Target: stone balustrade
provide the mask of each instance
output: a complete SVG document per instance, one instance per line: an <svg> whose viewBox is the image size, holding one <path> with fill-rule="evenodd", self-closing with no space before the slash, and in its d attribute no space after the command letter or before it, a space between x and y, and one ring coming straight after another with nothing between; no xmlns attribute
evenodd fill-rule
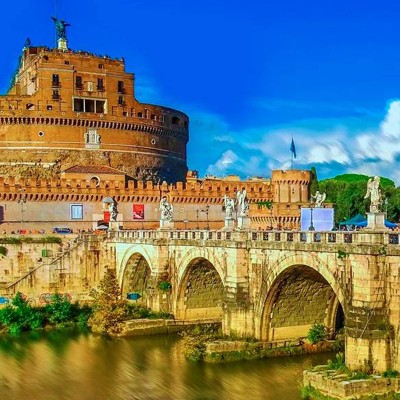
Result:
<svg viewBox="0 0 400 400"><path fill-rule="evenodd" d="M315 232L307 231L236 231L212 230L122 230L120 231L109 232L110 237L123 240L130 239L150 239L154 240L159 239L190 240L255 241L261 241L291 243L316 243L337 245L344 244L395 245L399 245L400 241L399 238L400 232L393 232L353 231L355 232L343 231Z"/></svg>

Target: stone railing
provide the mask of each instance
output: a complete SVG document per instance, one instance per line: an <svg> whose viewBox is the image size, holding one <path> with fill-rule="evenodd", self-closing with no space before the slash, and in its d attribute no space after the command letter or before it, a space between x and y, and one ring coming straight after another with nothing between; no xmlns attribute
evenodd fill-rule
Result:
<svg viewBox="0 0 400 400"><path fill-rule="evenodd" d="M109 239L116 239L120 241L136 239L136 240L147 239L153 240L160 239L183 240L210 240L255 241L281 242L290 243L316 243L337 245L338 244L357 244L384 245L400 245L400 239L399 238L400 232L393 232L353 231L355 232L343 231L315 232L311 231L248 231L200 230L125 230L109 232Z"/></svg>

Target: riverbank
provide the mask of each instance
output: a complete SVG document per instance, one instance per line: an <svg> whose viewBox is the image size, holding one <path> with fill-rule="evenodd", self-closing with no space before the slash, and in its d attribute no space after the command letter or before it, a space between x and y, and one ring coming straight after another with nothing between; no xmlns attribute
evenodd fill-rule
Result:
<svg viewBox="0 0 400 400"><path fill-rule="evenodd" d="M365 379L351 379L348 374L335 370L329 369L328 365L321 365L313 368L312 370L303 372L303 382L304 386L302 392L303 399L310 400L400 400L400 378L388 378L381 375L372 375Z"/></svg>
<svg viewBox="0 0 400 400"><path fill-rule="evenodd" d="M205 344L204 356L203 360L207 362L213 363L260 359L272 357L278 357L289 356L338 351L342 348L343 343L336 341L325 341L315 344L310 344L300 340L290 340L270 342L263 342L236 340L219 340Z"/></svg>
<svg viewBox="0 0 400 400"><path fill-rule="evenodd" d="M221 328L222 323L213 319L207 320L186 320L164 319L145 319L135 319L122 322L121 332L115 336L121 337L130 336L137 336L152 335L178 333L185 331L193 330L195 327L204 325L209 326L216 330Z"/></svg>

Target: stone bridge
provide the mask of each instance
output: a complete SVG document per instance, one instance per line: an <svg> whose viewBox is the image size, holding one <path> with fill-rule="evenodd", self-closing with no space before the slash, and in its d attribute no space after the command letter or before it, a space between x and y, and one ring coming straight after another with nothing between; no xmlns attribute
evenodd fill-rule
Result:
<svg viewBox="0 0 400 400"><path fill-rule="evenodd" d="M345 329L346 364L354 370L371 364L377 372L391 368L400 369L399 350L400 249L398 233L366 231L354 232L334 232L198 231L128 231L110 232L107 242L116 262L117 275L124 293L135 292L142 296L141 301L153 308L171 312L178 318L218 318L222 320L224 332L253 337L261 340L272 341L304 337L314 323L326 324L333 332Z"/></svg>

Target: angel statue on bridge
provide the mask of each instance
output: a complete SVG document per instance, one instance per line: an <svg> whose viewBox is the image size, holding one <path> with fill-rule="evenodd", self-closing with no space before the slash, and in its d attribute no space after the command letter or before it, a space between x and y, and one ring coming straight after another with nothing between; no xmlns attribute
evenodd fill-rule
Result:
<svg viewBox="0 0 400 400"><path fill-rule="evenodd" d="M234 199L231 199L229 196L225 195L224 197L225 215L225 219L233 219L233 212L235 209Z"/></svg>
<svg viewBox="0 0 400 400"><path fill-rule="evenodd" d="M247 214L249 210L249 203L247 197L247 193L245 189L241 190L243 191L238 191L237 194L237 200L239 216L244 217L242 216L247 216Z"/></svg>
<svg viewBox="0 0 400 400"><path fill-rule="evenodd" d="M367 192L364 198L367 199L369 196L371 201L370 207L370 211L371 213L375 213L380 212L380 207L382 203L382 199L380 187L380 176L376 176L372 179L371 177L368 181L367 188Z"/></svg>
<svg viewBox="0 0 400 400"><path fill-rule="evenodd" d="M160 206L159 207L161 214L160 216L162 221L167 221L171 222L173 218L173 205L169 203L168 204L167 197L165 196L163 196L160 202Z"/></svg>
<svg viewBox="0 0 400 400"><path fill-rule="evenodd" d="M315 195L313 195L312 194L311 199L314 200L315 208L320 208L322 207L322 203L325 201L326 197L326 193L321 193L318 191L316 191Z"/></svg>

